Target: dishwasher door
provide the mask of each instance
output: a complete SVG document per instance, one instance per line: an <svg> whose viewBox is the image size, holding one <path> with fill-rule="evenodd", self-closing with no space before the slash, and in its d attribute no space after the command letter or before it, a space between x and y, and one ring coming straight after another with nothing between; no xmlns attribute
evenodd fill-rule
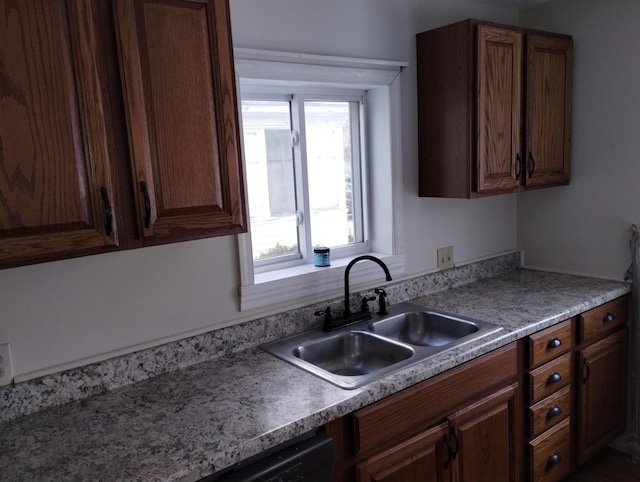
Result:
<svg viewBox="0 0 640 482"><path fill-rule="evenodd" d="M298 441L278 451L272 453L247 465L241 464L234 470L218 476L214 475L201 480L201 482L295 482L301 481L308 482L331 482L333 475L333 440L324 433L319 433L309 438Z"/></svg>

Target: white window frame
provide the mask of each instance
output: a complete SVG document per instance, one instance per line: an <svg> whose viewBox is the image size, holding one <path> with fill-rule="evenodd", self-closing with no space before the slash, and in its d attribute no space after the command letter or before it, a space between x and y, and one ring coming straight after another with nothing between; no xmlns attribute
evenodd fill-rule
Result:
<svg viewBox="0 0 640 482"><path fill-rule="evenodd" d="M295 84L298 89L308 87L318 94L323 87L332 90L336 87L366 91L367 118L366 125L367 132L363 133L366 143L362 148L366 153L367 165L362 167L368 171L362 188L369 190L368 205L364 207L369 223L369 254L379 257L387 264L394 278L405 274L403 198L402 176L400 71L408 65L403 62L348 58L234 48L235 66L240 95L256 86L273 86L274 91L281 90L282 86ZM238 236L241 286L239 290L241 311L270 307L290 306L292 302L301 305L323 300L342 293L344 268L353 257L331 258L331 266L320 268L308 263L264 272L254 271L250 232ZM385 284L379 267L373 263L357 263L351 273L350 285L355 289L374 283Z"/></svg>
<svg viewBox="0 0 640 482"><path fill-rule="evenodd" d="M364 145L359 144L364 138L363 128L365 115L364 91L345 89L308 89L303 86L264 87L248 85L243 92L240 100L277 101L289 103L294 119L294 127L298 127L299 142L293 148L295 152L294 158L297 187L308 185L306 179L306 136L304 126L304 103L308 101L338 101L356 103L361 107L350 115L359 117L356 124L352 126L352 139L357 140L352 147L354 157L359 160L353 164L353 176L364 181L353 184L354 191L353 202L355 206L355 228L358 233L357 238L366 238L362 241L337 247L331 246L331 257L350 257L370 252L367 233L368 209L366 204L362 205L367 196L365 181L366 175ZM306 226L299 230L300 253L274 257L254 261L254 274L287 268L305 263L313 263L313 250L308 223L310 210L308 195L306 188L303 193L297 192L299 211L305 219Z"/></svg>

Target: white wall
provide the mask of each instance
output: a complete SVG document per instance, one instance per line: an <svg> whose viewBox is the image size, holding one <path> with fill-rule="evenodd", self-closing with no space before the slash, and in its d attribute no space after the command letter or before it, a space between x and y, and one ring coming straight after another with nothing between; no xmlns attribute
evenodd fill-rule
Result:
<svg viewBox="0 0 640 482"><path fill-rule="evenodd" d="M232 236L74 259L0 271L0 343L9 342L12 350L14 373L20 379L66 367L74 366L256 317L268 311L242 313L238 311L237 288L239 284L236 238ZM516 196L510 195L478 200L421 199L417 197L417 166L415 33L469 17L475 17L507 23L517 23L517 11L461 0L230 0L234 44L239 47L256 48L407 61L412 65L403 72L402 111L405 227L408 276L435 270L437 248L454 244L456 262L463 262L492 256L516 248Z"/></svg>
<svg viewBox="0 0 640 482"><path fill-rule="evenodd" d="M521 12L521 24L571 34L574 39L574 70L571 186L522 194L518 198L518 243L525 252L525 265L530 266L621 279L631 260L629 250L629 229L632 223L640 224L640 28L640 3L636 0L555 0L550 3Z"/></svg>

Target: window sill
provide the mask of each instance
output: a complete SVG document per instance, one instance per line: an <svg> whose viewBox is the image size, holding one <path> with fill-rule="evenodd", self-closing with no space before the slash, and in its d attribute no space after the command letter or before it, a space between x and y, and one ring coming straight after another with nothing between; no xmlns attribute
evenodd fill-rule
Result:
<svg viewBox="0 0 640 482"><path fill-rule="evenodd" d="M254 284L240 287L241 312L248 310L295 301L302 301L306 304L324 300L333 295L341 295L344 288L344 272L347 265L353 258L331 259L331 267L318 267L308 264L264 273L256 274ZM358 285L377 283L384 284L384 274L377 264L370 262L358 262L352 269L350 275L350 285L358 290ZM405 271L405 256L376 253L367 253L381 259L388 267L393 277L403 275Z"/></svg>

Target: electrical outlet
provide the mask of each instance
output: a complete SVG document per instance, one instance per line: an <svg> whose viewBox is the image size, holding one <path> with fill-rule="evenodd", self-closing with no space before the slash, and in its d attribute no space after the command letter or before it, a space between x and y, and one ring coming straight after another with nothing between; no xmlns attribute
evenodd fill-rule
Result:
<svg viewBox="0 0 640 482"><path fill-rule="evenodd" d="M453 250L453 246L449 246L447 247L441 248L437 250L437 266L440 270L453 268L454 266Z"/></svg>
<svg viewBox="0 0 640 482"><path fill-rule="evenodd" d="M0 386L8 385L12 383L13 377L11 363L11 359L9 346L8 342L0 345Z"/></svg>

